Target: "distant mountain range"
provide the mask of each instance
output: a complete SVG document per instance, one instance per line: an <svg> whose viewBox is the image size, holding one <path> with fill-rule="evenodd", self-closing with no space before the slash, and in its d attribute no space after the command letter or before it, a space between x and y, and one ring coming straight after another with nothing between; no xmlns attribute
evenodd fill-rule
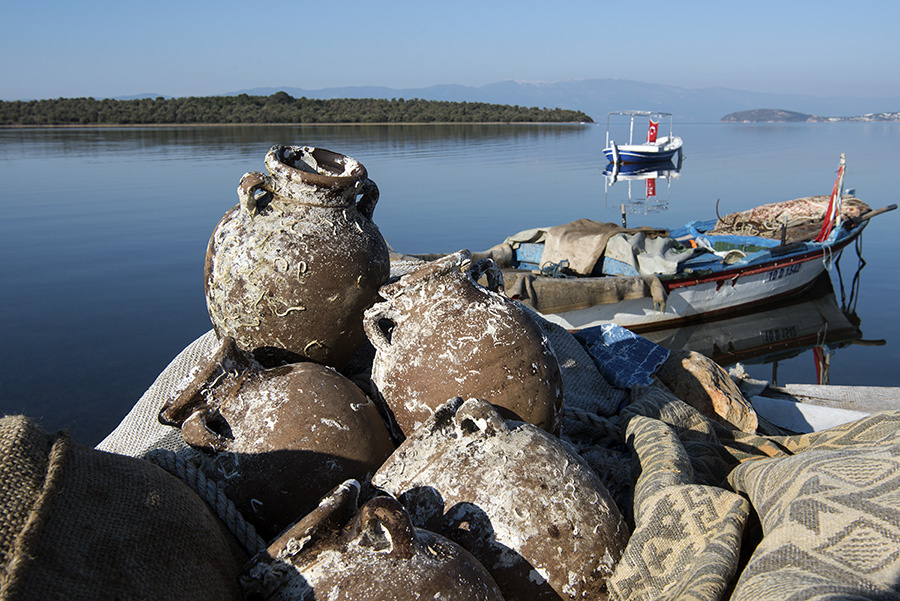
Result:
<svg viewBox="0 0 900 601"><path fill-rule="evenodd" d="M477 87L457 85L440 85L422 88L397 89L374 86L345 87L314 90L292 87L252 88L226 94L270 95L278 91L283 91L295 97L320 98L393 98L479 102L577 110L587 113L598 123L605 123L607 112L633 109L672 112L676 122L719 122L725 114L775 106L787 111L816 115L862 115L868 113L900 110L900 97L886 98L860 98L848 96L819 97L815 96L761 93L722 88L691 89L619 79L582 79L551 83L504 81Z"/></svg>
<svg viewBox="0 0 900 601"><path fill-rule="evenodd" d="M708 88L692 89L620 79L581 79L549 83L508 80L477 87L458 85L439 85L422 88L397 89L379 86L358 86L312 90L296 87L265 87L246 89L219 94L225 96L242 94L267 96L282 90L292 96L321 99L340 98L394 98L478 102L545 108L558 108L584 111L600 124L605 123L607 112L626 110L664 111L672 113L676 122L718 122L730 114L775 106L787 114L795 113L821 120L839 120L848 118L815 117L819 115L862 115L893 112L900 108L900 97L861 98L850 96L823 97L806 95L761 93L724 88ZM156 98L159 94L140 94L116 99Z"/></svg>

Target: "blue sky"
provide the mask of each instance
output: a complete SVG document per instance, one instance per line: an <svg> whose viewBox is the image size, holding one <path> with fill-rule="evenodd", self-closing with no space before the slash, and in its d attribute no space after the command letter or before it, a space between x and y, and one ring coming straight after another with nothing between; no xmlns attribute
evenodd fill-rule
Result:
<svg viewBox="0 0 900 601"><path fill-rule="evenodd" d="M328 87L378 85L401 89L443 84L478 86L509 79L552 82L573 79L618 78L690 88L721 87L764 92L869 97L900 96L900 3L892 0L844 2L829 1L665 2L548 1L373 1L261 3L156 0L152 2L54 0L37 3L7 2L2 10L4 34L0 38L0 100L89 96L110 97L149 93L177 96L206 96L257 87L296 87L314 90Z"/></svg>

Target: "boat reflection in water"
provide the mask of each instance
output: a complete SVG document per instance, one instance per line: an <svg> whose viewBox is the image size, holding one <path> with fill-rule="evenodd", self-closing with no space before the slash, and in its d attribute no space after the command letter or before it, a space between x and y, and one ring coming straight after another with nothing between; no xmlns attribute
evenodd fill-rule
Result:
<svg viewBox="0 0 900 601"><path fill-rule="evenodd" d="M625 164L609 163L604 170L604 195L607 208L623 196L625 197L620 203L623 226L626 226L627 214L648 214L663 211L668 207L672 182L679 178L681 167L680 154L677 165L670 160L651 163ZM618 184L624 189L624 194L611 194L611 189ZM664 191L660 190L661 182L664 182Z"/></svg>
<svg viewBox="0 0 900 601"><path fill-rule="evenodd" d="M726 367L736 364L772 364L772 385L777 385L778 362L812 351L816 369L818 384L828 384L831 357L835 350L854 344L881 345L885 341L863 341L860 322L853 309L847 309L848 303L839 303L828 272L821 275L807 291L781 303L769 304L759 311L737 315L728 318L681 327L640 332L642 336L666 348L696 351L709 357Z"/></svg>

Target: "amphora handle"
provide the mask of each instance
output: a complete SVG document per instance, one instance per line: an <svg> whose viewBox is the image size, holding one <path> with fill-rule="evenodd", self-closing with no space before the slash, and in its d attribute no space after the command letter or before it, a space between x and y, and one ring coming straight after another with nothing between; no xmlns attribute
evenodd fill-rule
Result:
<svg viewBox="0 0 900 601"><path fill-rule="evenodd" d="M244 174L241 179L237 191L242 211L249 213L252 217L258 213L258 209L256 195L257 191L262 190L273 194L273 187L270 177L260 172L249 172Z"/></svg>
<svg viewBox="0 0 900 601"><path fill-rule="evenodd" d="M212 429L209 422L220 417L212 408L202 408L193 413L181 424L182 437L187 444L193 448L210 452L218 452L226 449L229 440Z"/></svg>
<svg viewBox="0 0 900 601"><path fill-rule="evenodd" d="M382 496L374 498L363 505L358 514L359 526L358 538L360 545L371 547L402 559L410 559L415 555L419 542L409 516L402 504L390 497Z"/></svg>
<svg viewBox="0 0 900 601"><path fill-rule="evenodd" d="M468 271L473 281L477 284L479 279L486 274L487 280L487 289L493 292L502 292L504 289L504 283L502 271L493 259L489 258L482 258L474 263L469 267Z"/></svg>
<svg viewBox="0 0 900 601"><path fill-rule="evenodd" d="M213 425L223 419L210 401L214 394L219 397L225 399L239 389L248 373L258 368L257 364L245 353L238 348L235 339L226 336L189 384L166 401L158 415L159 422L165 425L180 427L183 439L192 447L215 451L222 450L227 444L227 439L218 433Z"/></svg>
<svg viewBox="0 0 900 601"><path fill-rule="evenodd" d="M396 321L399 316L391 303L386 301L375 304L364 313L363 326L366 334L370 341L377 350L383 352L387 352L391 345L391 341L382 326L382 321L387 321L396 324Z"/></svg>
<svg viewBox="0 0 900 601"><path fill-rule="evenodd" d="M380 195L379 189L373 180L367 178L363 183L360 192L363 196L356 202L356 208L359 213L371 221L373 217L375 207L379 199Z"/></svg>

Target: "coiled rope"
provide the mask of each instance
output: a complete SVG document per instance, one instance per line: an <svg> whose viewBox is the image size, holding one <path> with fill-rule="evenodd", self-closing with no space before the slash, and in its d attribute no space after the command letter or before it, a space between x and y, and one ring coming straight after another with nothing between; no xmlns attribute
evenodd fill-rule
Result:
<svg viewBox="0 0 900 601"><path fill-rule="evenodd" d="M253 525L248 523L237 509L232 500L227 497L221 484L208 479L200 468L203 458L198 456L186 459L184 454L164 449L156 449L146 453L145 458L183 481L197 493L218 516L247 552L252 556L266 549L266 544L256 531Z"/></svg>
<svg viewBox="0 0 900 601"><path fill-rule="evenodd" d="M541 275L547 276L553 278L566 278L570 277L566 272L569 266L569 262L567 259L563 259L557 263L548 262L542 264L540 269Z"/></svg>

